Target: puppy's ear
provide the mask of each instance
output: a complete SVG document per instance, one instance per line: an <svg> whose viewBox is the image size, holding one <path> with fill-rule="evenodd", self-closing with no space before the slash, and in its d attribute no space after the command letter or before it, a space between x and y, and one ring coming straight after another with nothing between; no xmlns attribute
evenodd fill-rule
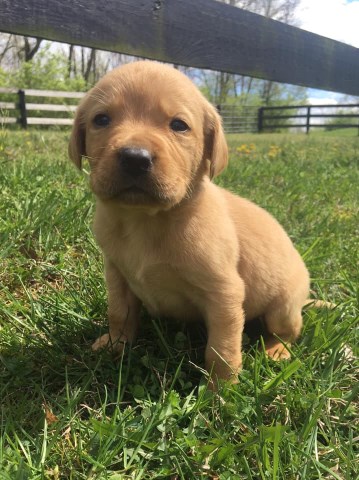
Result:
<svg viewBox="0 0 359 480"><path fill-rule="evenodd" d="M206 160L209 160L210 166L209 171L209 175L211 179L216 176L224 170L228 163L228 149L222 125L221 117L212 105L208 104L206 108L205 133L204 131L205 139L205 147L204 152Z"/></svg>
<svg viewBox="0 0 359 480"><path fill-rule="evenodd" d="M86 155L85 136L85 127L83 119L83 104L81 103L76 112L69 143L68 148L68 153L70 158L75 164L80 170L82 165L81 160L82 156Z"/></svg>

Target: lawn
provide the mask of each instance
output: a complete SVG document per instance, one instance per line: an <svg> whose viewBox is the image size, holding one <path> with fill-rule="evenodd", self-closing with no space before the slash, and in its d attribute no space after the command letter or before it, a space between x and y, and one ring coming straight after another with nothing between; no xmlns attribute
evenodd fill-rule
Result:
<svg viewBox="0 0 359 480"><path fill-rule="evenodd" d="M208 393L203 369L204 332L200 326L189 328L143 314L143 327L137 344L120 359L113 359L107 351L96 355L90 348L92 341L106 330L106 296L101 255L91 235L93 200L87 188L86 171L81 175L67 159L67 132L11 132L0 129L0 388L1 410L0 480L33 479L138 479L281 480L356 479L359 473L356 460L358 371L357 352L358 303L358 229L359 141L357 137L326 135L277 135L229 136L231 165L217 181L231 190L251 199L273 213L287 230L304 258L311 273L313 296L335 302L335 310L307 309L304 315L304 329L289 362L275 363L265 357L251 331L245 337L244 366L238 385L225 387L217 394Z"/></svg>

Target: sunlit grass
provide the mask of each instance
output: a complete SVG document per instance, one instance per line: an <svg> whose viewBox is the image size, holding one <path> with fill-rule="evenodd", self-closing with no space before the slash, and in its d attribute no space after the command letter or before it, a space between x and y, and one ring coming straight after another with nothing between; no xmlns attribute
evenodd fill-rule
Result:
<svg viewBox="0 0 359 480"><path fill-rule="evenodd" d="M93 200L88 190L86 174L79 174L67 159L67 133L9 132L0 129L0 250L0 388L1 412L0 479L222 479L355 479L359 473L355 458L358 370L357 356L358 294L358 226L359 142L357 137L273 135L229 136L230 166L217 182L233 191L253 200L273 213L285 227L304 257L312 275L312 287L317 297L331 300L338 305L334 311L307 309L303 333L293 352L291 361L277 364L265 358L255 342L246 336L243 372L238 385L225 387L217 396L207 393L202 373L204 336L202 327L185 329L183 325L169 323L143 315L144 326L137 344L120 359L115 360L107 353L95 354L90 351L91 342L106 329L106 296L101 255L91 235Z"/></svg>

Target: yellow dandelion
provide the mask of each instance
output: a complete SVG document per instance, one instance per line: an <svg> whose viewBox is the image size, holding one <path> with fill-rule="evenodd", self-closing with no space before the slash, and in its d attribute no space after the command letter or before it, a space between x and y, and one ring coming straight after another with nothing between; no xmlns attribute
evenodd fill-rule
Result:
<svg viewBox="0 0 359 480"><path fill-rule="evenodd" d="M247 150L247 148L248 148L246 144L243 144L239 146L239 148L238 146L236 150L239 152L243 152Z"/></svg>

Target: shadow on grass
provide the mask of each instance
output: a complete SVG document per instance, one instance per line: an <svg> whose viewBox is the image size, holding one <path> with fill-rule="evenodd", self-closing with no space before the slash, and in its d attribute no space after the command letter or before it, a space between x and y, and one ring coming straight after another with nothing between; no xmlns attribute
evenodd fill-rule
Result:
<svg viewBox="0 0 359 480"><path fill-rule="evenodd" d="M69 412L81 408L81 418L86 419L90 410L96 410L106 405L106 414L110 415L117 404L129 405L134 403L137 398L158 401L166 390L174 388L182 395L187 395L200 384L204 362L204 352L206 341L206 333L203 324L182 325L164 320L152 320L144 315L142 327L137 343L131 349L127 348L121 358L116 358L107 350L92 352L91 343L101 332L98 326L90 322L81 322L81 328L69 327L68 322L53 324L50 332L48 323L34 333L11 338L11 342L1 348L1 379L2 415L4 419L26 430L34 432L43 429L46 406L50 404L53 411ZM260 327L259 322L251 322L246 328L245 351L259 338Z"/></svg>
<svg viewBox="0 0 359 480"><path fill-rule="evenodd" d="M81 418L85 419L90 409L102 408L106 403L106 414L111 414L111 410L119 403L127 405L144 396L156 402L164 390L174 386L178 391L189 393L199 382L202 374L191 363L198 364L202 362L205 342L202 327L191 328L188 332L178 330L178 325L156 321L157 328L163 333L159 336L149 321L144 327L137 342L132 349L128 348L120 358L116 358L108 351L92 352L91 345L95 338L102 333L97 325L83 321L80 329L70 328L68 322L52 325L51 331L48 324L40 326L36 333L24 333L3 342L0 357L0 365L2 416L4 420L32 432L40 431L44 425L44 406L50 405L54 411L71 412L75 408L82 408Z"/></svg>

